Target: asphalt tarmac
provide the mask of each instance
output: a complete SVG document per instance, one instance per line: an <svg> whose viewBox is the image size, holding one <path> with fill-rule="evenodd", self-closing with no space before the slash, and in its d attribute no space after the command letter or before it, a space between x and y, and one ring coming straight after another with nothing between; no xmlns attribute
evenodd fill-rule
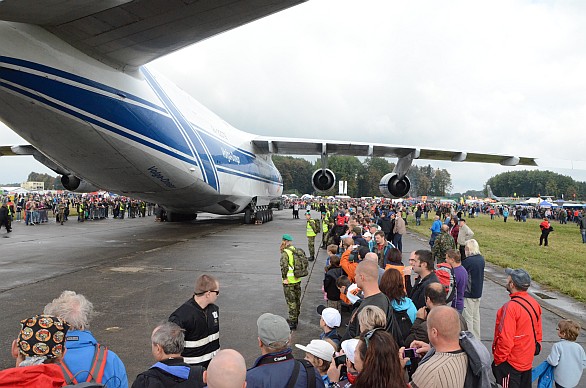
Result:
<svg viewBox="0 0 586 388"><path fill-rule="evenodd" d="M97 339L119 355L125 364L131 384L136 375L154 364L150 351L150 335L153 328L192 295L195 278L202 273L210 273L220 279L220 294L217 303L220 307L221 347L238 349L250 367L259 354L255 320L266 311L287 317L287 310L281 286L278 250L283 232L291 234L296 244L307 251L304 219L292 220L290 209L274 213L274 221L261 225L244 225L241 217L224 217L202 214L193 223L156 223L152 217L118 220L110 219L80 223L70 219L63 227L54 223L29 226L14 221L12 234L0 233L0 325L3 329L0 338L0 369L15 366L10 354L10 344L18 333L20 320L42 312L43 307L65 289L84 294L93 303L97 314L91 322L91 330ZM306 344L320 335L319 320L315 307L325 301L321 289L326 253L321 249L309 276L302 281L303 297L299 327L293 334L293 343ZM543 361L558 338L555 330L561 317L578 319L584 328L585 305L535 286L530 290L555 299L546 299L536 296L543 308L543 350L534 362L534 366ZM482 340L489 349L492 342L496 312L509 298L504 286L505 279L504 270L488 265L481 305L481 322ZM427 240L410 233L403 238L405 264L412 250L428 248ZM295 357L302 358L304 353L294 347ZM583 345L586 341L583 332L577 341ZM586 386L583 378L580 386Z"/></svg>

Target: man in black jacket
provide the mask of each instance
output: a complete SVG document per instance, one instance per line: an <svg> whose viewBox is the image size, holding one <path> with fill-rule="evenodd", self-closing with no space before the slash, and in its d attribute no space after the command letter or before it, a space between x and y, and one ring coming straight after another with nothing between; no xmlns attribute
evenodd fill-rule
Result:
<svg viewBox="0 0 586 388"><path fill-rule="evenodd" d="M417 309L419 309L425 306L425 289L428 284L435 282L440 283L435 273L434 262L431 251L427 250L418 250L411 253L409 260L412 269L418 276L413 286L411 288L409 281L407 284L407 289L409 296L415 305Z"/></svg>
<svg viewBox="0 0 586 388"><path fill-rule="evenodd" d="M156 327L153 332L151 337L152 347L152 353L157 363L153 365L150 369L138 375L131 388L158 388L181 387L194 387L199 388L205 386L203 379L204 368L200 366L191 366L183 361L181 354L185 345L184 332L179 326L172 322L165 322Z"/></svg>

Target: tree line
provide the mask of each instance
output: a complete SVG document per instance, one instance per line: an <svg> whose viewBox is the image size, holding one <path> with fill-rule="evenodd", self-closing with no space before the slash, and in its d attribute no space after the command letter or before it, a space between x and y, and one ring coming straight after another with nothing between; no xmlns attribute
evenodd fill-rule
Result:
<svg viewBox="0 0 586 388"><path fill-rule="evenodd" d="M365 197L380 196L379 184L382 177L394 169L395 163L389 162L383 158L366 158L362 163L357 157L349 156L329 156L327 167L334 172L338 181L347 181L347 194L352 197ZM311 182L311 176L315 170L322 168L320 159L313 163L302 158L287 156L272 155L273 162L282 175L284 187L284 193L301 195L307 193L313 193L313 188ZM452 188L452 181L449 172L444 169L435 169L430 165L425 166L412 166L408 174L411 184L410 196L419 196L423 195L436 196L446 196ZM338 195L338 184L333 188L323 195Z"/></svg>
<svg viewBox="0 0 586 388"><path fill-rule="evenodd" d="M570 177L549 171L529 170L522 170L502 173L492 177L486 182L485 189L486 185L490 185L494 195L499 196L521 197L552 196L558 199L562 197L566 200L571 200L575 199L580 200L586 199L586 182L579 182Z"/></svg>

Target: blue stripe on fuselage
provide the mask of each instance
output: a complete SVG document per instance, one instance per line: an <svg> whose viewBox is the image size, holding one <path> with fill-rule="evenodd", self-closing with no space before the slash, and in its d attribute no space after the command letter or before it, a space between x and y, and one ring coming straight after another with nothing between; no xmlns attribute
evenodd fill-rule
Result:
<svg viewBox="0 0 586 388"><path fill-rule="evenodd" d="M196 131L175 105L171 99L160 86L155 79L145 67L141 67L141 71L148 81L148 83L154 90L184 132L192 142L196 150L198 158L204 179L212 188L220 192L219 181L213 159L209 153L206 146Z"/></svg>

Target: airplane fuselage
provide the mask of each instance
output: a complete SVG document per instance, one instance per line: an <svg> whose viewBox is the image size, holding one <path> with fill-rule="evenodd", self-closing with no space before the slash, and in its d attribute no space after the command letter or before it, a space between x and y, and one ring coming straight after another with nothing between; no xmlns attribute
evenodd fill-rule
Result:
<svg viewBox="0 0 586 388"><path fill-rule="evenodd" d="M269 154L259 154L252 144L253 135L236 129L208 110L176 86L144 67L127 71L118 71L84 54L38 26L0 21L0 120L66 170L99 188L161 204L172 211L186 213L205 211L221 214L232 214L242 211L254 198L260 205L282 194L282 179Z"/></svg>

